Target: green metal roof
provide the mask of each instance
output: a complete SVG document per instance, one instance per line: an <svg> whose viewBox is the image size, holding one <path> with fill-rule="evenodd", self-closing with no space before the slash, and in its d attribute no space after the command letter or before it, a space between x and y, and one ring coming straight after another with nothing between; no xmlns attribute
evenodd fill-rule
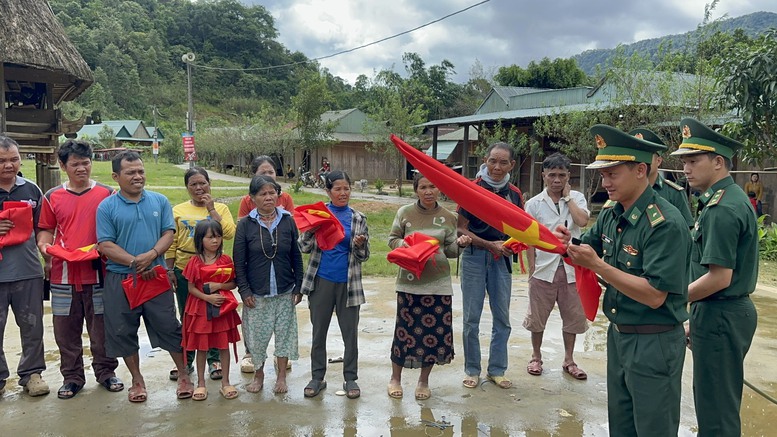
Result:
<svg viewBox="0 0 777 437"><path fill-rule="evenodd" d="M437 146L437 154L435 160L442 161L446 160L456 147L460 141L456 140L457 141L438 141ZM427 156L432 156L432 148L431 145L426 151Z"/></svg>

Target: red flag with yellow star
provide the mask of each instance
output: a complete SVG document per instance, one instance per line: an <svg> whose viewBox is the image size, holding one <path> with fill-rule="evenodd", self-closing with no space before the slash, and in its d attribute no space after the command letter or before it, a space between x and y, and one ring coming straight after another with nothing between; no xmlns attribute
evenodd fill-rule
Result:
<svg viewBox="0 0 777 437"><path fill-rule="evenodd" d="M530 215L512 203L470 181L438 161L409 145L393 134L390 139L409 162L449 198L484 222L516 240L541 250L563 255L567 252L564 244L546 227L538 222ZM596 275L578 274L583 269L576 267L576 279L583 307L589 320L594 320L601 290L597 283L589 284Z"/></svg>

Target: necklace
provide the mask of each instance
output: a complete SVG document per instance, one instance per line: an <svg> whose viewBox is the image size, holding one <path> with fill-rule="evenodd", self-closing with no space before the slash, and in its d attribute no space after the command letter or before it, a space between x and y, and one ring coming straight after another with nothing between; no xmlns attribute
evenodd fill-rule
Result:
<svg viewBox="0 0 777 437"><path fill-rule="evenodd" d="M276 214L276 210L274 208L272 212L265 214L261 212L257 209L257 212L261 218L265 220L269 220L274 219L274 218Z"/></svg>
<svg viewBox="0 0 777 437"><path fill-rule="evenodd" d="M275 227L274 231L275 235L274 238L272 232L268 231L272 246L273 249L272 256L268 255L264 244L264 240L262 236L262 229L263 227L260 223L259 230L260 242L262 249L262 251L266 258L270 260L274 259L276 257L278 249L277 242L278 226Z"/></svg>

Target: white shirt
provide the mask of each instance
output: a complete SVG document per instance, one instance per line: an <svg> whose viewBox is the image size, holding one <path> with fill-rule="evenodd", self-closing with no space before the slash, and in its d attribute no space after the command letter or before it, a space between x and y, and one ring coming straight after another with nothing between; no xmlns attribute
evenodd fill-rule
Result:
<svg viewBox="0 0 777 437"><path fill-rule="evenodd" d="M546 190L528 200L525 206L525 211L546 227L553 231L559 225L564 225L569 229L573 237L579 238L582 230L574 222L565 200L559 200L558 209ZM536 249L535 268L533 277L547 282L552 283L562 255L555 254ZM578 207L590 215L584 195L580 192L571 190L569 196L571 202L575 202ZM575 283L574 268L564 263L568 283Z"/></svg>

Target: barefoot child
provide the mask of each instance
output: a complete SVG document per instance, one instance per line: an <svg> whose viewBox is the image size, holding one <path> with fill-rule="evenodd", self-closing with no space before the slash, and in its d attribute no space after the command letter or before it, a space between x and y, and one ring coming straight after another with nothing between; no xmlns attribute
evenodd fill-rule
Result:
<svg viewBox="0 0 777 437"><path fill-rule="evenodd" d="M238 395L237 389L229 383L229 367L230 359L229 344L241 341L237 327L241 322L236 310L236 299L227 296L236 285L234 279L234 266L232 260L228 255L222 254L223 242L222 226L217 221L206 219L198 222L194 231L194 244L197 256L192 256L182 275L189 281L189 294L185 306L183 344L184 350L197 350L196 358L198 383L192 398L199 401L205 400L208 394L204 376L207 352L211 348L218 349L223 369L220 392L225 399L235 399ZM232 309L226 309L231 300L235 305ZM222 295L221 290L227 291Z"/></svg>

